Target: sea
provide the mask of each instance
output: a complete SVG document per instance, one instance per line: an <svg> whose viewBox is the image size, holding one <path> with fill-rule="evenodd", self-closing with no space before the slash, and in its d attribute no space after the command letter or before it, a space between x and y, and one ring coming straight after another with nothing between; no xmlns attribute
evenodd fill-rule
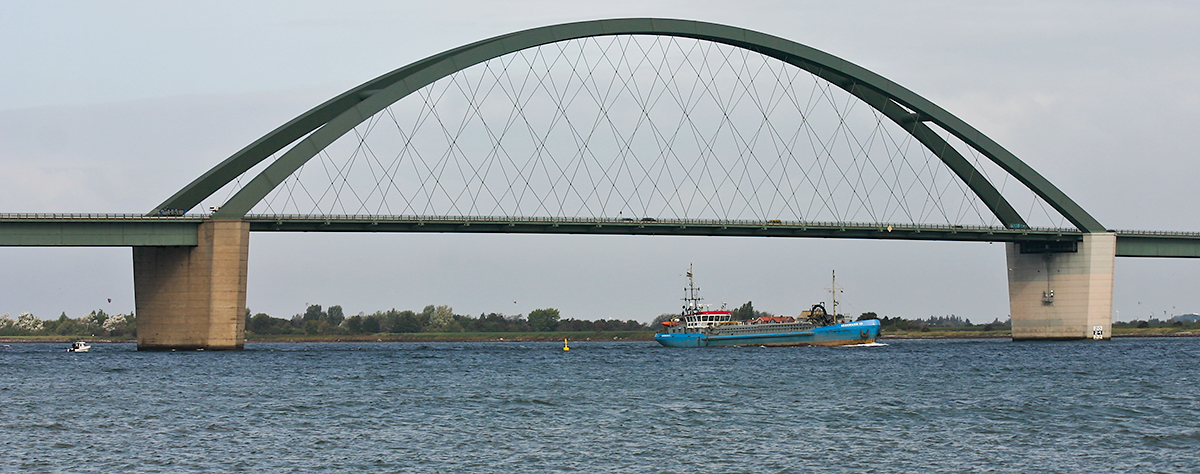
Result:
<svg viewBox="0 0 1200 474"><path fill-rule="evenodd" d="M0 343L0 472L779 472L1200 472L1200 338L1127 338L1104 342L1012 342L1008 340L887 340L872 346L832 347L667 349L653 342L571 341L566 352L562 342L389 343L251 343L238 352L138 352L133 344L95 344L88 354L67 353L63 343Z"/></svg>

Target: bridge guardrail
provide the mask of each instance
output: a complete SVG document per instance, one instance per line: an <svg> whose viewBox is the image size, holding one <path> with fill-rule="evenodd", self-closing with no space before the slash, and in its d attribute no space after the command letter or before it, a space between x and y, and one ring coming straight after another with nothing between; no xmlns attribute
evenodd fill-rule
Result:
<svg viewBox="0 0 1200 474"><path fill-rule="evenodd" d="M1109 231L1119 235L1132 236L1141 236L1192 237L1200 237L1200 232L1188 231L1173 231L1151 230L1135 230L1115 229Z"/></svg>
<svg viewBox="0 0 1200 474"><path fill-rule="evenodd" d="M148 216L143 214L123 213L119 214L109 213L0 213L0 219L45 220L81 219L96 220L154 220L177 221L198 221L203 219L208 216Z"/></svg>
<svg viewBox="0 0 1200 474"><path fill-rule="evenodd" d="M596 217L507 216L428 216L406 215L333 215L279 214L250 214L245 217L250 220L298 220L408 222L531 222L594 224L693 225L777 226L864 229L923 230L1005 232L1046 232L1079 233L1076 228L1032 227L1021 229L1012 229L996 226L896 223L862 223L819 221L805 221L770 219L763 220L741 219L707 219ZM210 214L200 214L177 216L153 216L131 213L0 213L0 219L41 220L83 219L90 220L145 220L168 221L197 221L210 218Z"/></svg>
<svg viewBox="0 0 1200 474"><path fill-rule="evenodd" d="M246 220L319 220L344 222L348 221L413 222L529 222L595 224L690 225L772 226L837 228L878 230L890 228L894 230L918 230L1004 232L1016 233L1025 232L1077 234L1080 230L1073 228L1037 227L1014 229L996 226L895 223L861 223L781 220L777 219L758 220L736 219L729 220L715 219L690 219L643 217L638 218L606 217L490 216L432 216L398 215L383 216L375 215L314 215L292 214L247 214Z"/></svg>
<svg viewBox="0 0 1200 474"><path fill-rule="evenodd" d="M1011 229L998 226L896 223L892 222L862 223L819 221L732 219L690 219L643 217L635 218L613 217L489 216L428 216L406 215L358 215L250 214L245 217L250 220L300 220L406 222L529 222L597 224L688 225L782 226L795 227L843 228L859 230L870 229L888 229L903 231L945 231L1058 233L1069 234L1081 233L1077 228L1031 227L1020 229ZM151 216L135 213L0 213L0 219L25 220L69 220L74 219L97 220L182 221L192 222L210 218L210 214L199 214L179 216ZM1141 230L1129 229L1110 229L1109 232L1125 236L1200 237L1200 231Z"/></svg>

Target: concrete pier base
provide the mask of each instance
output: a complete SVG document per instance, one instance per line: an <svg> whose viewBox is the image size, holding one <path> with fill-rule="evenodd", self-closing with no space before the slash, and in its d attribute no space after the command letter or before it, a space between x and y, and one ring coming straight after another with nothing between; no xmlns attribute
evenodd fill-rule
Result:
<svg viewBox="0 0 1200 474"><path fill-rule="evenodd" d="M133 247L138 350L235 350L243 348L244 341L249 231L249 223L242 221L207 221L199 226L197 247Z"/></svg>
<svg viewBox="0 0 1200 474"><path fill-rule="evenodd" d="M1014 340L1068 340L1073 339L1106 340L1111 339L1113 278L1116 249L1116 235L1111 233L1085 234L1076 252L1037 252L1027 248L1024 254L1019 243L1006 243L1012 334Z"/></svg>

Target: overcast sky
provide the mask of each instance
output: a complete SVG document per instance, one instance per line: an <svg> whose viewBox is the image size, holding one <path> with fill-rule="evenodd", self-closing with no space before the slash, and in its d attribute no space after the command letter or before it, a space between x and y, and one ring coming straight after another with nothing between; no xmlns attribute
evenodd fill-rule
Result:
<svg viewBox="0 0 1200 474"><path fill-rule="evenodd" d="M1200 231L1194 184L1200 170L1200 4L1193 2L1030 2L618 1L600 2L527 1L353 2L0 2L0 212L145 212L233 152L313 106L373 77L432 54L487 37L548 24L613 17L669 17L725 23L787 38L850 60L919 93L989 135L1049 179L1109 228ZM744 238L418 234L252 234L251 238L248 307L281 318L302 312L306 303L342 305L349 314L393 308L418 310L426 304L447 304L460 313L526 313L538 307L557 307L565 317L641 319L677 310L687 264L692 262L709 303L754 301L756 308L789 315L823 299L831 270L837 269L846 310L915 318L954 314L980 322L1008 316L1003 244ZM30 311L42 318L82 315L93 309L127 313L134 308L130 249L0 248L0 314ZM1200 260L1117 259L1114 304L1121 320L1200 311Z"/></svg>

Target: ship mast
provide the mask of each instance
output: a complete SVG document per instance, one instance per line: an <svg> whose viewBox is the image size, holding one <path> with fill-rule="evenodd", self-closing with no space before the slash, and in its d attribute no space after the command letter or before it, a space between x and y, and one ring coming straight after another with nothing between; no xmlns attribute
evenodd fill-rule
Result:
<svg viewBox="0 0 1200 474"><path fill-rule="evenodd" d="M685 294L682 315L685 316L701 311L700 302L702 299L699 295L700 288L695 286L693 277L692 264L689 264L689 268L686 274L688 281L688 287L684 288Z"/></svg>
<svg viewBox="0 0 1200 474"><path fill-rule="evenodd" d="M830 309L830 315L833 316L836 322L838 316L837 308L838 302L837 295L842 288L837 285L836 280L836 271L832 270L832 277L831 286L826 289L831 291Z"/></svg>

